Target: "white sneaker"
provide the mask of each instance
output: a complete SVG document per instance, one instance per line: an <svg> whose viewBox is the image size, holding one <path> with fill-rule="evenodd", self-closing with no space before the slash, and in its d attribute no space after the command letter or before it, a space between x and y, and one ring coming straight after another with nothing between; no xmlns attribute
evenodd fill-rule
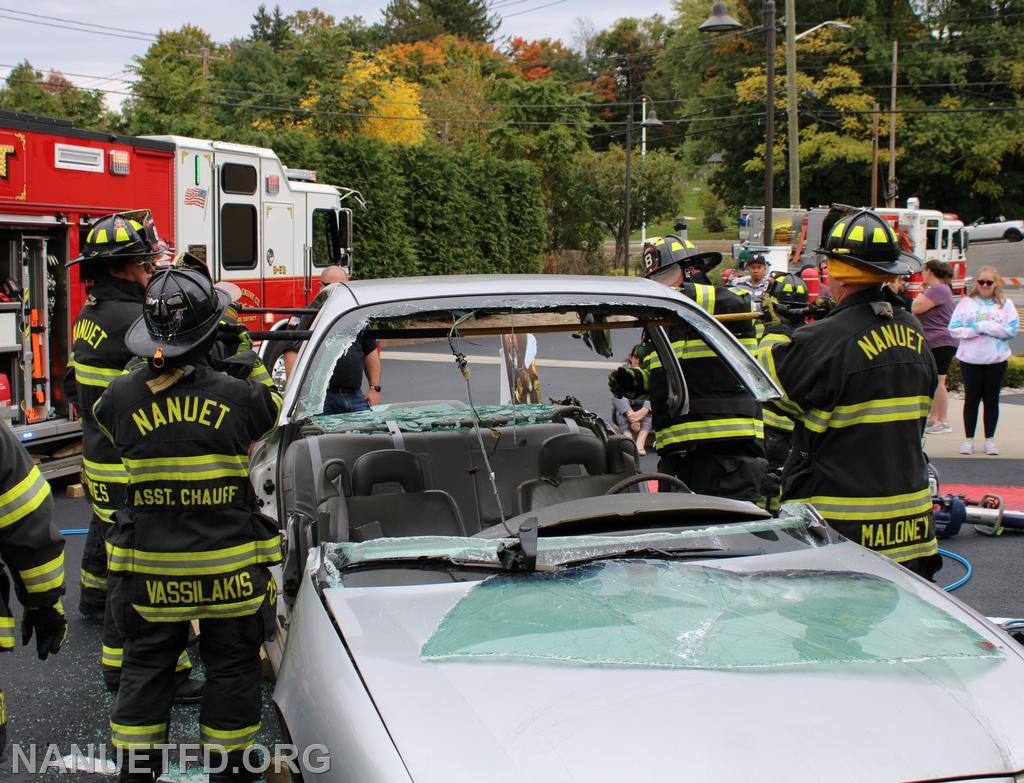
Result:
<svg viewBox="0 0 1024 783"><path fill-rule="evenodd" d="M925 434L944 434L953 432L951 426L947 424L936 423L925 427Z"/></svg>
<svg viewBox="0 0 1024 783"><path fill-rule="evenodd" d="M965 440L962 444L958 452L963 455L970 455L974 453L974 444L972 440Z"/></svg>
<svg viewBox="0 0 1024 783"><path fill-rule="evenodd" d="M999 455L1000 452L993 439L986 439L985 444L985 451L986 455Z"/></svg>

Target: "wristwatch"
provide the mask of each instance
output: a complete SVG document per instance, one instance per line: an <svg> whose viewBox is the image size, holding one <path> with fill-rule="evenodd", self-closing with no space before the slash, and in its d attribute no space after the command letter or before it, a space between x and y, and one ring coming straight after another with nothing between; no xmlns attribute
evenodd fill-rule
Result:
<svg viewBox="0 0 1024 783"><path fill-rule="evenodd" d="M380 385L369 385L369 390L379 393L383 390L382 389Z"/></svg>

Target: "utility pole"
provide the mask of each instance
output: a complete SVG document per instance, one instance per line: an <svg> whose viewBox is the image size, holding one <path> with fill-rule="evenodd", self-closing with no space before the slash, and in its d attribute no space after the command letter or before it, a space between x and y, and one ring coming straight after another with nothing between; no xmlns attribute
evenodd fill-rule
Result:
<svg viewBox="0 0 1024 783"><path fill-rule="evenodd" d="M873 133L872 156L871 203L872 209L876 208L878 203L878 175L879 153L879 145L880 105L876 101L873 108Z"/></svg>
<svg viewBox="0 0 1024 783"><path fill-rule="evenodd" d="M800 182L798 126L796 51L796 23L795 0L786 0L786 56L789 169L790 208L800 208Z"/></svg>
<svg viewBox="0 0 1024 783"><path fill-rule="evenodd" d="M894 40L893 45L892 73L890 111L889 140L888 196L886 205L891 208L896 206L896 118L898 51L898 41Z"/></svg>
<svg viewBox="0 0 1024 783"><path fill-rule="evenodd" d="M631 203L632 173L631 169L632 159L632 145L633 105L631 91L628 91L629 104L627 113L625 175L625 200L624 219L625 247L623 269L624 276L628 277L630 273L630 247Z"/></svg>
<svg viewBox="0 0 1024 783"><path fill-rule="evenodd" d="M185 52L183 54L189 57L193 57L201 59L201 73L205 80L209 75L210 61L222 61L226 58L219 56L211 56L209 47L204 46L199 53Z"/></svg>
<svg viewBox="0 0 1024 783"><path fill-rule="evenodd" d="M774 123L776 33L775 28L776 17L774 0L766 0L764 7L764 18L766 41L766 56L767 78L766 113L765 186L764 223L763 238L765 246L770 246L774 239L773 223Z"/></svg>

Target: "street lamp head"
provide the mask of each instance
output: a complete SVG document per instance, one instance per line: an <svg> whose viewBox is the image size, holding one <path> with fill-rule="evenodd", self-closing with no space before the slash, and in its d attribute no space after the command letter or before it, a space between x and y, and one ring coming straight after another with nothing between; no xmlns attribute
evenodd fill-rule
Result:
<svg viewBox="0 0 1024 783"><path fill-rule="evenodd" d="M742 25L737 21L728 15L726 3L719 0L713 4L711 16L703 23L698 28L700 32L710 32L715 33L724 32L728 32L742 29Z"/></svg>
<svg viewBox="0 0 1024 783"><path fill-rule="evenodd" d="M653 107L647 111L646 117L642 123L642 126L649 127L662 127L664 123L657 118L654 108Z"/></svg>

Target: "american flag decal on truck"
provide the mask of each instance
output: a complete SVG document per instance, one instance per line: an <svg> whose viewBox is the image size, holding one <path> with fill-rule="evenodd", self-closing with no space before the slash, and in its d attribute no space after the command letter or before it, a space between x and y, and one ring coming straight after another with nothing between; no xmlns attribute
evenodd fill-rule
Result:
<svg viewBox="0 0 1024 783"><path fill-rule="evenodd" d="M190 187L186 189L184 196L184 203L186 206L190 205L205 208L206 202L207 190L196 187Z"/></svg>

